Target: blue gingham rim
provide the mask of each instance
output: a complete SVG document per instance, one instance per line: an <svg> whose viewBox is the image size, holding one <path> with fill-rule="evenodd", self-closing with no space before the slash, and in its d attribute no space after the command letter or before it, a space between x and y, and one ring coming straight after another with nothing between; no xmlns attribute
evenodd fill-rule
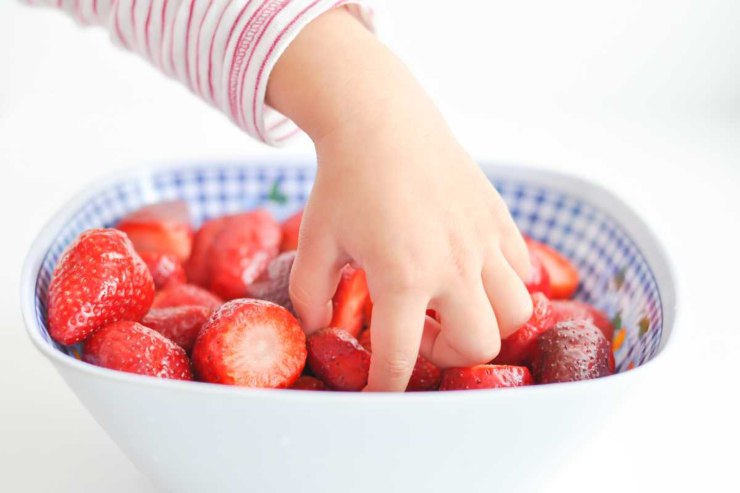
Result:
<svg viewBox="0 0 740 493"><path fill-rule="evenodd" d="M510 177L502 178L491 172L489 177L507 203L516 222L525 233L556 248L572 260L580 272L582 281L576 297L605 311L616 323L617 335L623 340L615 351L617 370L622 371L639 365L652 358L659 348L663 326L663 310L655 275L632 239L608 212L545 185L537 185ZM232 164L215 164L158 170L146 176L126 179L102 189L77 210L62 228L45 255L37 276L35 301L36 317L44 341L72 357L81 348L60 346L49 337L46 325L46 294L54 266L68 244L83 231L90 228L111 226L126 213L145 204L163 200L182 199L187 201L196 224L219 215L263 206L281 220L304 205L314 180L314 167L242 166Z"/></svg>

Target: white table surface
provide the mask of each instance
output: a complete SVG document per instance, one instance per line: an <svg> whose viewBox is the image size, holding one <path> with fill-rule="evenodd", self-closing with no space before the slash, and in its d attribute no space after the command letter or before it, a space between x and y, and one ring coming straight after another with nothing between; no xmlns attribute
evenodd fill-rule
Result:
<svg viewBox="0 0 740 493"><path fill-rule="evenodd" d="M410 64L443 109L456 133L474 155L511 163L542 166L578 174L610 187L635 207L667 244L682 282L681 315L675 349L629 394L594 436L551 478L546 491L634 491L663 490L737 491L737 445L740 441L738 363L740 352L738 232L740 226L740 36L736 29L740 11L738 2L697 0L604 2L568 1L522 3L518 6L462 2L454 12L445 11L443 2L380 2L381 34ZM35 235L55 210L93 179L143 161L252 156L276 153L310 156L311 148L305 140L279 152L252 142L224 118L132 56L112 47L100 32L82 31L58 13L29 9L7 0L0 1L0 224L0 392L0 491L142 492L155 491L90 416L25 336L18 306L18 281L25 252Z"/></svg>

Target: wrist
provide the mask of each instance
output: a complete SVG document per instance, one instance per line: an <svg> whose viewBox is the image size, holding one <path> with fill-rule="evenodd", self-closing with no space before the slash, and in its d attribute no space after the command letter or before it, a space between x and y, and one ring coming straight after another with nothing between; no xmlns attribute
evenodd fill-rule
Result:
<svg viewBox="0 0 740 493"><path fill-rule="evenodd" d="M295 122L316 144L317 148L332 135L356 132L372 132L392 116L398 117L400 113L417 113L421 110L436 113L432 103L402 63L345 9L336 9L322 15L304 28L278 61L270 77L267 94L267 103Z"/></svg>

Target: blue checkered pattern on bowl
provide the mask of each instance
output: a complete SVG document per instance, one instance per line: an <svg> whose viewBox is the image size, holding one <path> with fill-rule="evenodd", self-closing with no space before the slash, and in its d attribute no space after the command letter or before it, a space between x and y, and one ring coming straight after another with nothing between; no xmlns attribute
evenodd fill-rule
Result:
<svg viewBox="0 0 740 493"><path fill-rule="evenodd" d="M660 295L654 275L635 244L608 212L570 196L544 183L535 185L531 180L521 181L511 177L501 178L492 171L489 177L507 202L516 221L525 233L556 248L572 260L580 272L582 281L576 298L592 303L606 312L615 324L615 354L618 371L623 371L646 362L657 352L662 335L663 319ZM36 281L36 312L43 339L64 353L74 357L80 348L61 346L50 339L46 326L46 295L53 268L64 249L78 234L89 228L112 226L122 215L145 204L164 200L185 199L196 223L222 214L245 210L259 206L268 209L281 220L304 205L312 185L315 170L310 166L240 166L236 164L208 164L160 170L124 179L97 192L79 210L74 211L46 253Z"/></svg>

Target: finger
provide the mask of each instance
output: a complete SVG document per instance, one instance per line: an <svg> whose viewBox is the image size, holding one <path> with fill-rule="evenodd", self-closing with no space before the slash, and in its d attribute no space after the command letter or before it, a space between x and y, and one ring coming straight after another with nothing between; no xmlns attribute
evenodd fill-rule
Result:
<svg viewBox="0 0 740 493"><path fill-rule="evenodd" d="M373 305L371 334L372 354L367 391L405 391L417 358L425 319L425 313L428 300L422 296L396 295L391 294L380 297Z"/></svg>
<svg viewBox="0 0 740 493"><path fill-rule="evenodd" d="M429 346L429 341L425 341L425 356L438 366L443 367L470 366L487 363L498 354L500 347L500 338L495 316L483 287L479 282L477 286L471 286L467 289L457 289L437 303L441 319L441 329Z"/></svg>
<svg viewBox="0 0 740 493"><path fill-rule="evenodd" d="M532 314L532 303L531 298L522 280L500 252L494 252L489 257L484 265L482 275L483 285L497 320L501 338L506 338L529 320Z"/></svg>
<svg viewBox="0 0 740 493"><path fill-rule="evenodd" d="M314 237L310 235L304 235L299 242L299 246L290 276L289 292L292 303L301 321L302 326L307 335L329 325L332 315L332 299L339 283L341 268L343 264L336 244L327 237Z"/></svg>
<svg viewBox="0 0 740 493"><path fill-rule="evenodd" d="M528 281L531 275L531 260L529 250L523 237L518 228L514 225L512 220L513 228L508 231L502 238L500 244L501 251L511 267L522 281Z"/></svg>

